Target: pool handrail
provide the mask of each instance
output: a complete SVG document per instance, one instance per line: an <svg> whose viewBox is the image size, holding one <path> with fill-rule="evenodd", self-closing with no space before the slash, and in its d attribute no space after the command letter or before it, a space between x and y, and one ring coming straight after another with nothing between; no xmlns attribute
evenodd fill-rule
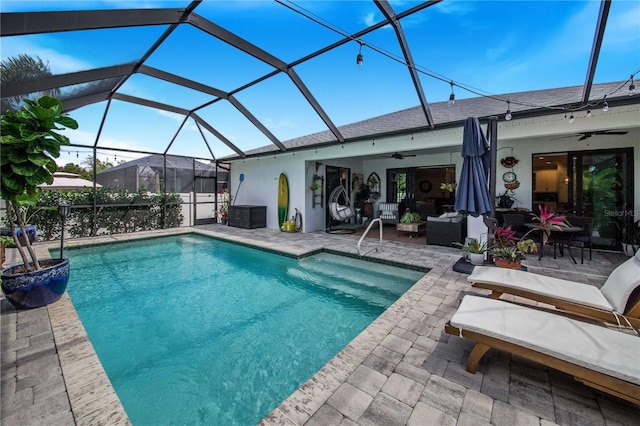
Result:
<svg viewBox="0 0 640 426"><path fill-rule="evenodd" d="M381 218L375 218L370 222L365 231L364 231L357 244L358 253L361 257L373 251L382 252L383 248L382 246L383 238L383 226ZM379 222L379 247L376 247L363 254L361 251L361 244L363 240L375 222Z"/></svg>

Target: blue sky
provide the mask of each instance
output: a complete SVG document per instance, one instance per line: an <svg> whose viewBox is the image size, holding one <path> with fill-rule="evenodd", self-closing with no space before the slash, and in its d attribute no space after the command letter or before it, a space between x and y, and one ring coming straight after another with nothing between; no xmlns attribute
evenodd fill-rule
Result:
<svg viewBox="0 0 640 426"><path fill-rule="evenodd" d="M454 80L456 99L479 96L463 90L462 85L482 94L497 94L584 84L600 1L446 1L401 20L428 102L446 102L452 89L447 81ZM408 71L399 63L404 59L392 29L388 26L362 37L364 66L360 69L354 64L359 45L354 41L294 68L337 126L419 105ZM382 20L382 15L372 1L312 1L282 2L326 23L334 32L274 1L206 1L197 8L195 13L235 33L288 63ZM2 59L22 53L37 55L48 63L55 74L137 61L164 30L165 26L110 29L2 38L0 45ZM191 26L182 25L145 64L228 92L273 70L270 66L234 49ZM279 75L235 95L281 141L327 129L287 76ZM118 101L113 102L98 146L163 152L178 130L183 117ZM640 68L640 2L633 0L613 1L594 82L623 81ZM242 150L254 148L271 143L224 100L198 113ZM191 109L208 101L212 97L142 75L135 75L121 88L122 93ZM1 1L2 12L88 9L186 7L189 1ZM70 115L80 122L80 129L69 134L74 144L93 145L105 108L105 102L73 111ZM168 153L210 157L197 128L189 121L176 139ZM232 151L207 132L206 136L216 156L228 155ZM398 13L419 3L410 1L391 1ZM67 158L87 156L81 149L72 148ZM121 153L109 154L109 158L128 159L136 155Z"/></svg>

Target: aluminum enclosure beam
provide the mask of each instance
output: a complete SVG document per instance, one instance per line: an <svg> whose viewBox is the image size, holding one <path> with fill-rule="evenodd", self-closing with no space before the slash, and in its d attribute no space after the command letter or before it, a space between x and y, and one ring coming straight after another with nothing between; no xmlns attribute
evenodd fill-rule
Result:
<svg viewBox="0 0 640 426"><path fill-rule="evenodd" d="M435 128L435 124L420 81L408 44L403 32L400 21L392 8L386 0L374 0L374 2L394 29L403 54L424 114L428 123L431 128Z"/></svg>
<svg viewBox="0 0 640 426"><path fill-rule="evenodd" d="M344 142L344 139L333 123L303 82L288 64L256 46L221 27L195 14L191 14L188 20L190 23L203 31L219 39L269 65L283 72L287 73L294 83L316 112L340 142Z"/></svg>
<svg viewBox="0 0 640 426"><path fill-rule="evenodd" d="M233 96L229 96L228 101L240 112L256 127L275 145L282 151L287 151L286 147L281 143L279 139L275 136L243 105Z"/></svg>
<svg viewBox="0 0 640 426"><path fill-rule="evenodd" d="M601 47L609 12L611 5L611 0L601 0L601 3L597 21L593 44L583 91L582 100L582 105L587 105L589 100L591 90Z"/></svg>
<svg viewBox="0 0 640 426"><path fill-rule="evenodd" d="M320 117L325 123L336 138L339 143L344 143L344 137L316 100L311 92L304 84L293 68L290 68L287 73L294 83L305 97Z"/></svg>
<svg viewBox="0 0 640 426"><path fill-rule="evenodd" d="M0 36L10 36L57 32L109 28L157 25L167 25L180 23L185 9L173 8L169 9L127 9L105 10L73 11L4 13L0 17Z"/></svg>
<svg viewBox="0 0 640 426"><path fill-rule="evenodd" d="M152 108L158 109L183 115L188 116L191 111L181 108L175 106L153 101L148 100L128 95L118 93L114 93L111 98L115 100L119 100L140 105Z"/></svg>
<svg viewBox="0 0 640 426"><path fill-rule="evenodd" d="M216 130L200 117L195 113L190 115L197 123L201 125L205 128L217 138L239 155L242 158L246 158L247 156L245 152L241 150L237 147L229 140Z"/></svg>
<svg viewBox="0 0 640 426"><path fill-rule="evenodd" d="M135 64L125 64L65 74L49 76L27 81L6 84L1 87L2 97L12 97L42 91L84 83L129 75L134 70Z"/></svg>

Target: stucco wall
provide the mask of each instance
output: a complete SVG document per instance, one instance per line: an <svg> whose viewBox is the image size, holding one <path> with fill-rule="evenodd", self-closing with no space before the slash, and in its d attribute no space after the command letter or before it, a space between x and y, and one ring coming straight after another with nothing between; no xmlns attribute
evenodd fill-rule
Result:
<svg viewBox="0 0 640 426"><path fill-rule="evenodd" d="M297 207L303 215L304 233L325 229L325 206L312 208L311 192L308 188L315 170L315 161L321 162L317 174L323 176L326 165L350 168L352 173L362 173L365 179L374 171L381 177L381 199L386 192L386 170L390 168L456 165L456 181L460 175L462 160L459 152L462 140L462 127L452 129L440 129L433 131L361 141L344 145L339 144L303 151L289 152L232 162L230 184L232 196L237 192L240 173L244 173L245 179L238 193L236 204L267 205L267 227L277 229L277 196L278 176L282 171L287 175L290 187L290 217ZM594 112L592 117L587 118L585 113L576 115L575 121L570 124L563 114L528 119L500 120L498 128L498 159L512 154L521 161L514 169L522 186L515 191L521 207L532 207L532 154L611 148L634 147L634 213L640 218L640 106L632 105L627 107L611 108L608 113ZM622 129L630 133L622 136L594 136L583 141L578 141L579 137L554 139L560 135L603 129ZM427 154L396 160L389 156L394 152L406 152L429 147ZM497 193L504 192L504 187L501 178L506 169L497 163ZM469 235L477 237L486 230L480 225L472 223L469 227Z"/></svg>

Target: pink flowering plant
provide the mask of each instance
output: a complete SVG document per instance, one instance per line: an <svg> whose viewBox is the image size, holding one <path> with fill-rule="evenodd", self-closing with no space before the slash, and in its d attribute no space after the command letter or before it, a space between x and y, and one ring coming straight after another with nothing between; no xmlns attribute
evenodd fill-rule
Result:
<svg viewBox="0 0 640 426"><path fill-rule="evenodd" d="M569 225L566 221L566 215L559 215L545 206L540 205L539 208L540 213L538 217L534 215L533 220L537 221L539 222L538 227L529 232L536 231L534 230L542 231L543 244L546 244L553 229L560 230L564 227L568 227Z"/></svg>
<svg viewBox="0 0 640 426"><path fill-rule="evenodd" d="M514 261L524 259L527 253L536 253L538 250L536 243L532 239L518 238L516 236L516 232L512 230L510 226L506 227L498 227L495 231L495 242L489 250L493 257L498 258L506 259Z"/></svg>

